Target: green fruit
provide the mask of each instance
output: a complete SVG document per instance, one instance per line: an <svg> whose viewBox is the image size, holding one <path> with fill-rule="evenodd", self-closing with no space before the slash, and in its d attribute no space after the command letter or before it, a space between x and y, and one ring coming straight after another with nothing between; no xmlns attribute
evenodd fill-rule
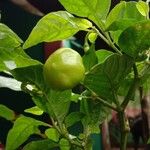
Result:
<svg viewBox="0 0 150 150"><path fill-rule="evenodd" d="M44 67L43 72L45 81L51 88L59 90L71 89L77 85L84 77L85 70L84 66L82 62L82 58L79 53L69 48L61 48L57 50L51 55L49 57L44 65Z"/></svg>

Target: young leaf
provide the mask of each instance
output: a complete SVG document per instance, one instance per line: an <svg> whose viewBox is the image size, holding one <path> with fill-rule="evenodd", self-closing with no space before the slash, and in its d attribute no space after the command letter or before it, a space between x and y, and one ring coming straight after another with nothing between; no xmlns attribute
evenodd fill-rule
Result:
<svg viewBox="0 0 150 150"><path fill-rule="evenodd" d="M49 125L45 123L34 119L32 118L27 117L23 116L19 117L15 122L13 127L9 132L7 137L6 146L6 150L15 150L22 144L27 140L30 135L35 134L40 132L38 128L39 125L47 126Z"/></svg>
<svg viewBox="0 0 150 150"><path fill-rule="evenodd" d="M45 133L47 137L51 140L55 142L58 142L59 140L60 135L58 131L54 128L50 128L46 130Z"/></svg>
<svg viewBox="0 0 150 150"><path fill-rule="evenodd" d="M41 19L33 29L31 33L26 41L23 46L24 49L26 49L37 44L42 42L46 42L62 40L66 39L72 36L80 30L85 30L90 27L93 25L88 21L89 20L78 18L76 18L72 15L65 11L60 11L56 12L53 12L48 14Z"/></svg>
<svg viewBox="0 0 150 150"><path fill-rule="evenodd" d="M147 17L149 14L149 5L145 2L141 0L137 2L136 6L138 10L143 16Z"/></svg>
<svg viewBox="0 0 150 150"><path fill-rule="evenodd" d="M3 87L8 88L15 91L21 91L21 82L18 81L12 78L1 76L0 77L0 87Z"/></svg>
<svg viewBox="0 0 150 150"><path fill-rule="evenodd" d="M7 26L1 23L0 24L0 47L3 48L8 49L12 49L20 46L23 41Z"/></svg>
<svg viewBox="0 0 150 150"><path fill-rule="evenodd" d="M142 21L138 23L137 23L134 25L129 27L125 30L122 33L119 38L119 39L118 43L122 51L124 52L135 59L135 60L138 59L139 56L145 53L146 50L149 50L150 46L150 41L149 43L150 35L150 21L148 20L146 21Z"/></svg>
<svg viewBox="0 0 150 150"><path fill-rule="evenodd" d="M14 120L15 119L15 115L14 111L13 111L7 107L1 104L0 105L0 117L2 117L8 120Z"/></svg>
<svg viewBox="0 0 150 150"><path fill-rule="evenodd" d="M120 85L120 83L128 74L131 70L133 64L133 60L125 55L120 56L116 54L113 54L105 60L105 62L101 64L99 64L92 68L86 75L84 80L84 84L87 88L91 90L101 97L103 99L107 100L111 102L114 100L114 95L117 91Z"/></svg>
<svg viewBox="0 0 150 150"><path fill-rule="evenodd" d="M34 107L26 109L26 110L23 111L29 113L36 115L42 115L43 113L43 112L39 107L35 106Z"/></svg>
<svg viewBox="0 0 150 150"><path fill-rule="evenodd" d="M96 40L98 35L94 32L93 32L89 34L88 39L92 44L94 44Z"/></svg>
<svg viewBox="0 0 150 150"><path fill-rule="evenodd" d="M81 119L85 116L84 113L78 112L73 112L69 114L65 119L65 123L66 127L69 127L80 121L81 121Z"/></svg>
<svg viewBox="0 0 150 150"><path fill-rule="evenodd" d="M27 144L23 149L24 150L56 150L57 147L58 149L58 144L48 139L43 140L33 141Z"/></svg>
<svg viewBox="0 0 150 150"><path fill-rule="evenodd" d="M93 21L98 25L102 24L102 20L106 20L105 19L108 13L110 8L111 0L80 0L76 1L72 0L59 0L62 5L64 6L67 11L71 13L81 17L85 17Z"/></svg>
<svg viewBox="0 0 150 150"><path fill-rule="evenodd" d="M80 95L75 93L71 93L71 100L72 102L76 102L77 103L79 101L80 97Z"/></svg>
<svg viewBox="0 0 150 150"><path fill-rule="evenodd" d="M59 144L60 150L70 150L70 144L68 140L63 138L59 141Z"/></svg>

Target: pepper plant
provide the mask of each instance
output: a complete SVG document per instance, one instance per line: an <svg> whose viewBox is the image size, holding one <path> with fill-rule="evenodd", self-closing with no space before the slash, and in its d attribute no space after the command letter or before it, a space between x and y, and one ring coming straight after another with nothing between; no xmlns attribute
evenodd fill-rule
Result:
<svg viewBox="0 0 150 150"><path fill-rule="evenodd" d="M110 11L111 0L58 0L64 7L66 11L51 12L40 19L29 35L28 39L24 42L7 26L1 23L0 26L0 71L10 75L14 78L13 86L8 85L6 86L12 89L15 83L20 86L21 90L30 94L35 106L24 111L32 114L39 115L46 113L49 117L50 123L41 121L34 118L23 115L15 116L13 111L3 105L0 105L0 115L8 120L15 122L8 134L6 144L6 150L15 150L24 144L24 150L43 150L55 149L68 150L72 149L79 150L92 150L92 142L91 135L95 133L100 133L100 126L107 117L111 115L111 110L117 111L119 117L120 131L120 150L126 150L128 130L128 123L124 113L129 101L136 99L134 98L135 93L140 87L145 90L149 90L150 75L150 31L149 8L148 2L140 1L136 2L130 1L129 2L121 1ZM86 72L84 78L79 85L80 89L78 93L74 93L72 89L56 90L46 85L43 76L43 64L40 62L29 57L26 53L26 49L42 42L49 42L68 39L80 31L85 32L84 42L84 52L83 61ZM111 50L103 49L95 49L96 42L99 37L107 43ZM78 122L81 127L81 131L73 134L70 129ZM40 140L30 141L26 142L32 134L40 136ZM71 103L78 103L79 109L75 111L70 111ZM44 126L44 131L39 127ZM121 95L124 99L119 99Z"/></svg>

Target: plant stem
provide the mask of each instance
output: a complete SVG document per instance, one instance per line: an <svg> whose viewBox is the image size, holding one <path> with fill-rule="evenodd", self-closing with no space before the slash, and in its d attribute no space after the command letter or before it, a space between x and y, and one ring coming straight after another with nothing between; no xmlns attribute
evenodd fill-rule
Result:
<svg viewBox="0 0 150 150"><path fill-rule="evenodd" d="M127 124L124 111L121 111L117 114L119 115L120 129L121 136L120 139L120 150L126 150L127 144L127 137L128 135Z"/></svg>
<svg viewBox="0 0 150 150"><path fill-rule="evenodd" d="M122 53L114 44L111 39L109 34L104 32L104 34L108 40L109 44L109 46L113 48L118 54L122 55Z"/></svg>
<svg viewBox="0 0 150 150"><path fill-rule="evenodd" d="M97 28L93 27L93 31L94 29L95 31L99 36L102 40L103 40L115 51L119 54L122 55L121 51L115 46L111 39L109 34L103 31L105 30L101 29L101 33L102 32L101 34L100 32ZM103 33L104 34L102 34L102 33Z"/></svg>
<svg viewBox="0 0 150 150"><path fill-rule="evenodd" d="M58 123L58 127L56 124L53 118L51 117L52 124L53 126L59 133L61 135L69 141L70 143L71 144L83 149L84 148L82 144L83 143L74 140L69 137L69 134L66 128L65 127L64 125L62 128L62 125Z"/></svg>
<svg viewBox="0 0 150 150"><path fill-rule="evenodd" d="M133 82L130 87L126 96L123 101L121 105L122 110L119 111L118 116L119 114L120 130L121 135L120 139L121 137L120 142L120 150L126 150L127 141L128 131L130 131L126 129L128 129L127 125L128 126L125 115L124 110L125 112L125 109L127 106L129 102L132 98L135 93L136 90L139 83L139 78L138 71L135 63L133 66L134 75L134 79Z"/></svg>
<svg viewBox="0 0 150 150"><path fill-rule="evenodd" d="M121 106L123 109L124 110L128 104L131 99L132 99L133 95L134 95L139 83L138 71L136 66L134 63L133 68L134 74L134 78L133 82L130 87L127 94L122 103Z"/></svg>
<svg viewBox="0 0 150 150"><path fill-rule="evenodd" d="M118 109L106 101L102 99L99 97L96 98L104 105L109 108L113 110L118 111Z"/></svg>
<svg viewBox="0 0 150 150"><path fill-rule="evenodd" d="M101 33L100 32L96 27L93 27L93 30L98 34L101 39L105 41L108 45L110 45L109 42L105 36Z"/></svg>

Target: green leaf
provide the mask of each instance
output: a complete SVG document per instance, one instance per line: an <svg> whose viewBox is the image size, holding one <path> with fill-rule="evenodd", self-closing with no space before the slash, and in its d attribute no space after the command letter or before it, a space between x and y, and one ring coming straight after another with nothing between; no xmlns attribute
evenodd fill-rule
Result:
<svg viewBox="0 0 150 150"><path fill-rule="evenodd" d="M122 96L126 96L128 92L128 90L130 87L133 81L133 77L129 76L128 75L125 79L125 80L122 81L118 90L118 95Z"/></svg>
<svg viewBox="0 0 150 150"><path fill-rule="evenodd" d="M21 91L21 82L18 81L12 78L1 76L0 77L0 88L3 87L8 88L15 91Z"/></svg>
<svg viewBox="0 0 150 150"><path fill-rule="evenodd" d="M46 42L62 40L66 39L72 36L76 33L81 30L85 30L90 27L93 25L88 21L89 20L78 18L76 18L72 15L65 11L60 11L56 12L53 12L48 14L41 19L33 29L31 33L26 41L23 46L24 49L28 48L42 42Z"/></svg>
<svg viewBox="0 0 150 150"><path fill-rule="evenodd" d="M92 32L91 32L88 37L88 40L93 44L94 44L96 40L98 35L96 34L98 33Z"/></svg>
<svg viewBox="0 0 150 150"><path fill-rule="evenodd" d="M55 142L58 142L59 140L60 135L58 131L54 128L50 128L46 130L45 133L47 137L51 140Z"/></svg>
<svg viewBox="0 0 150 150"><path fill-rule="evenodd" d="M98 50L96 51L96 55L98 59L98 62L99 64L104 62L109 56L113 54L113 52L103 49Z"/></svg>
<svg viewBox="0 0 150 150"><path fill-rule="evenodd" d="M29 66L26 67L18 68L12 70L11 72L15 79L16 79L24 83L28 83L29 84L37 86L35 87L42 89L40 90L44 90L45 87L43 73L43 65L41 64L37 65Z"/></svg>
<svg viewBox="0 0 150 150"><path fill-rule="evenodd" d="M130 26L135 24L137 21L134 19L119 19L115 21L105 30L110 31L114 31L121 30L120 32L121 34L122 31L123 30Z"/></svg>
<svg viewBox="0 0 150 150"><path fill-rule="evenodd" d="M36 88L29 91L29 92L32 96L32 98L35 104L41 109L45 112L49 113L51 116L60 121L64 121L63 120L65 116L68 111L70 104L71 100L71 90L59 91L55 91L51 89L48 88L45 83L43 75L43 65L34 65L36 66L31 66L22 68L18 68L13 70L12 71L13 76L18 80L24 83L26 83L32 86L32 85L36 87ZM25 85L26 87L26 84Z"/></svg>
<svg viewBox="0 0 150 150"><path fill-rule="evenodd" d="M122 33L119 38L119 39L118 43L122 51L124 52L135 59L138 59L138 57L144 54L146 50L149 50L150 46L150 41L149 43L150 35L150 21L148 20L146 21L142 21L134 25L129 27L125 30Z"/></svg>
<svg viewBox="0 0 150 150"><path fill-rule="evenodd" d="M58 144L48 139L43 140L33 141L27 144L23 149L24 150L56 150L57 147L58 149Z"/></svg>
<svg viewBox="0 0 150 150"><path fill-rule="evenodd" d="M8 49L0 47L0 63L1 61L0 65L1 69L0 67L0 71L10 70L21 67L25 67L27 66L40 64L41 63L37 61L32 59L24 52L22 48L18 47L20 48L11 49L7 48Z"/></svg>
<svg viewBox="0 0 150 150"><path fill-rule="evenodd" d="M71 93L71 101L78 103L77 102L79 101L80 97L80 95L75 93Z"/></svg>
<svg viewBox="0 0 150 150"><path fill-rule="evenodd" d="M81 17L85 17L93 21L99 26L100 25L101 27L102 23L102 20L106 20L105 19L108 13L110 8L111 0L80 0L76 1L72 0L59 0L62 5L64 6L67 11L71 13Z"/></svg>
<svg viewBox="0 0 150 150"><path fill-rule="evenodd" d="M82 123L84 127L84 129L88 131L90 133L85 133L89 135L91 134L100 133L100 126L99 128L100 124L107 118L110 113L110 110L102 105L99 101L90 99L83 99L80 104L80 111L85 114L85 117L82 118Z"/></svg>
<svg viewBox="0 0 150 150"><path fill-rule="evenodd" d="M65 123L66 127L69 127L80 121L81 121L81 119L85 116L84 113L78 112L73 112L69 114L65 119Z"/></svg>
<svg viewBox="0 0 150 150"><path fill-rule="evenodd" d="M53 117L57 119L58 120L60 121L58 122L63 122L66 115L68 113L71 101L70 100L71 96L71 92L70 90L62 91L54 91L52 90L48 92L48 97L49 107L49 111L52 116Z"/></svg>
<svg viewBox="0 0 150 150"><path fill-rule="evenodd" d="M10 130L7 137L6 146L6 150L15 150L28 139L31 134L38 134L40 132L38 128L38 126L42 125L43 126L47 126L49 125L45 123L34 119L32 118L27 117L23 116L20 117L16 120L12 129L10 129Z"/></svg>
<svg viewBox="0 0 150 150"><path fill-rule="evenodd" d="M29 108L25 110L24 111L24 112L29 113L36 115L42 115L43 113L43 112L39 107L35 106L30 108Z"/></svg>
<svg viewBox="0 0 150 150"><path fill-rule="evenodd" d="M137 2L136 6L138 10L143 16L147 17L149 14L149 5L145 2L141 0Z"/></svg>
<svg viewBox="0 0 150 150"><path fill-rule="evenodd" d="M114 7L110 12L107 18L106 23L106 28L107 28L115 21L117 21L121 19L131 19L139 21L144 20L145 20L145 17L141 15L142 14L138 11L136 6L137 2L132 2L134 1L127 2L123 1L121 2Z"/></svg>
<svg viewBox="0 0 150 150"><path fill-rule="evenodd" d="M83 61L86 71L89 71L94 65L98 63L98 62L95 52L95 46L92 44L90 48L85 54L83 57Z"/></svg>
<svg viewBox="0 0 150 150"><path fill-rule="evenodd" d="M20 46L23 41L7 26L4 24L0 23L0 48L10 49L15 48Z"/></svg>
<svg viewBox="0 0 150 150"><path fill-rule="evenodd" d="M119 56L121 55L114 54L112 55L106 59L104 63L100 64L97 65L90 70L89 73L87 73L84 80L84 84L86 87L94 92L103 99L108 101L111 102L114 100L114 94L116 94L121 82L128 74L131 70L133 63L132 59L129 57L125 55Z"/></svg>
<svg viewBox="0 0 150 150"><path fill-rule="evenodd" d="M15 116L15 115L14 111L13 111L7 107L1 104L0 105L0 117L2 117L8 120L14 120Z"/></svg>
<svg viewBox="0 0 150 150"><path fill-rule="evenodd" d="M20 68L17 68L11 71L11 72L15 79L16 79L22 82L22 90L29 93L32 97L32 99L37 106L43 111L48 113L50 108L49 109L49 104L46 95L47 90L48 90L45 83L43 75L43 65L39 64L41 65L37 65ZM29 85L29 89L28 87Z"/></svg>
<svg viewBox="0 0 150 150"><path fill-rule="evenodd" d="M112 38L117 45L118 43L118 39L123 30L137 22L144 20L145 20L145 17L138 11L136 6L137 2L132 2L134 1L127 2L123 1L121 2L114 7L110 12L107 18L106 23L106 30L113 30L110 33ZM114 31L115 30L117 31Z"/></svg>
<svg viewBox="0 0 150 150"><path fill-rule="evenodd" d="M20 46L22 42L22 40L9 28L5 25L0 23L0 63L0 71L4 71L13 69L18 67L22 67L32 65L37 64L40 62L31 59L23 50Z"/></svg>
<svg viewBox="0 0 150 150"><path fill-rule="evenodd" d="M68 140L63 138L62 138L59 143L60 150L70 150L70 144Z"/></svg>

